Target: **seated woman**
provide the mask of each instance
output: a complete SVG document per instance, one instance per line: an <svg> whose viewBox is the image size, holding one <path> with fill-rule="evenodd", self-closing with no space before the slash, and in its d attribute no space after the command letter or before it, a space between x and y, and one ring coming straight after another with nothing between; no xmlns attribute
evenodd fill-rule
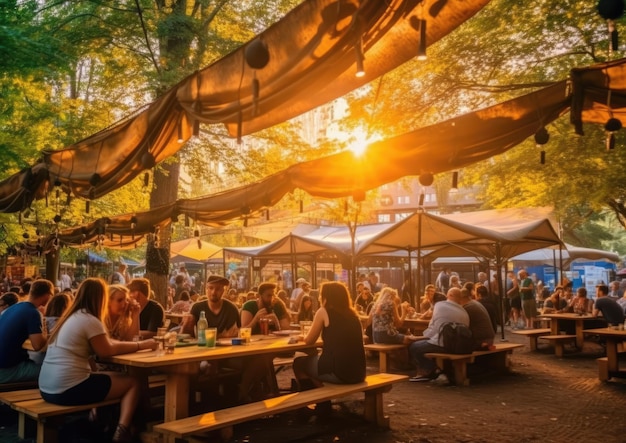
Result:
<svg viewBox="0 0 626 443"><path fill-rule="evenodd" d="M348 384L361 382L365 379L366 369L366 363L361 323L353 307L347 286L340 282L324 282L320 288L321 305L315 314L311 328L307 336L302 338L306 344L311 345L315 344L321 335L324 343L321 353L295 358L293 365L293 370L300 388L317 387L323 386L323 382Z"/></svg>
<svg viewBox="0 0 626 443"><path fill-rule="evenodd" d="M70 295L64 292L60 292L51 297L46 305L44 317L44 326L48 335L50 335L59 319L69 307L72 301ZM28 352L30 359L41 365L45 356L45 351L29 351Z"/></svg>
<svg viewBox="0 0 626 443"><path fill-rule="evenodd" d="M377 301L374 305L371 311L373 342L381 344L408 344L414 341L414 337L398 332L397 328L402 326L404 318L406 318L411 309L408 303L400 303L400 298L396 290L385 286L381 292ZM399 308L401 312L398 312Z"/></svg>
<svg viewBox="0 0 626 443"><path fill-rule="evenodd" d="M78 405L98 402L108 399L121 399L119 421L113 437L113 442L133 442L133 437L130 430L131 421L139 400L141 385L139 380L127 374L116 372L92 372L89 360L94 353L100 357L107 357L118 354L131 353L143 349L156 349L156 342L151 339L135 342L125 342L109 339L103 320L108 308L108 289L104 280L97 278L88 278L82 282L71 306L61 318L49 339L47 352L40 372L39 385L42 397L47 402L62 405Z"/></svg>
<svg viewBox="0 0 626 443"><path fill-rule="evenodd" d="M137 301L130 297L128 287L120 285L111 285L109 288L109 294L108 309L105 315L104 323L112 339L123 341L133 341L134 337L139 335L139 315L141 311L141 307Z"/></svg>
<svg viewBox="0 0 626 443"><path fill-rule="evenodd" d="M576 297L574 297L571 304L571 308L574 313L582 315L585 314L591 314L593 306L593 301L587 298L587 291L585 287L581 287L577 289Z"/></svg>
<svg viewBox="0 0 626 443"><path fill-rule="evenodd" d="M314 317L314 313L313 308L312 299L310 295L303 295L301 299L300 307L299 308L297 318L298 322L303 321L312 321Z"/></svg>

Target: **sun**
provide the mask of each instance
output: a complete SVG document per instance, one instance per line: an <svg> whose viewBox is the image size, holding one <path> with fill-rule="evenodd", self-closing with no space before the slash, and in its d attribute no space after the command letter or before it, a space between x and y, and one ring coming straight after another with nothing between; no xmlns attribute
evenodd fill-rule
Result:
<svg viewBox="0 0 626 443"><path fill-rule="evenodd" d="M370 144L380 139L378 136L370 134L362 127L356 127L350 134L347 139L348 145L348 149L357 157L362 156L365 152Z"/></svg>

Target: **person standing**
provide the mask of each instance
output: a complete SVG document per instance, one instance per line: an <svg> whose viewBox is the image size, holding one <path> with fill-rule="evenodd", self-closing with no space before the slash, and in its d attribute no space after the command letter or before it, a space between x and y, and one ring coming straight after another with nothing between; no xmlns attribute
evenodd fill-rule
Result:
<svg viewBox="0 0 626 443"><path fill-rule="evenodd" d="M435 281L435 285L438 291L446 295L450 286L449 281L450 279L451 269L446 267L441 270Z"/></svg>
<svg viewBox="0 0 626 443"><path fill-rule="evenodd" d="M347 384L362 382L365 378L366 372L366 363L361 323L352 305L351 298L347 287L342 282L324 282L320 289L321 305L316 313L309 334L301 339L308 345L314 345L321 335L324 345L320 354L315 354L303 357L297 357L293 363L293 370L297 381L301 389L309 387L320 387L325 382Z"/></svg>
<svg viewBox="0 0 626 443"><path fill-rule="evenodd" d="M521 270L518 272L519 284L519 290L522 306L522 310L525 320L525 325L526 329L532 329L534 326L534 322L537 312L537 308L533 281L529 276L526 270Z"/></svg>
<svg viewBox="0 0 626 443"><path fill-rule="evenodd" d="M510 271L507 274L506 295L510 309L509 314L507 317L511 323L512 329L517 329L519 325L519 321L522 310L522 307L519 289L519 284L514 272Z"/></svg>
<svg viewBox="0 0 626 443"><path fill-rule="evenodd" d="M0 383L5 383L37 380L42 366L29 359L27 350L23 348L23 342L29 338L33 351L41 351L47 343L47 335L43 327L42 316L39 310L46 305L54 293L54 287L51 281L39 279L32 282L27 300L12 306L0 315L0 362Z"/></svg>

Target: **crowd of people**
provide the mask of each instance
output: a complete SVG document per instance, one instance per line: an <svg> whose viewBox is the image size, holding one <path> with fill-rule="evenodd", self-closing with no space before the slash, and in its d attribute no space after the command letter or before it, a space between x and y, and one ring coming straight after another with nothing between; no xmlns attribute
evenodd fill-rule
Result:
<svg viewBox="0 0 626 443"><path fill-rule="evenodd" d="M321 353L314 352L293 362L296 389L308 389L325 383L357 383L365 378L364 332L375 343L402 343L407 345L407 362L417 370L410 380L416 382L432 380L439 375L439 368L424 354L443 351L441 326L450 322L466 325L471 331L475 350L491 348L500 320L500 308L486 273L479 273L475 282L460 283L457 275L444 268L435 283L426 285L422 296L413 304L397 290L381 282L375 273L359 275L355 295L342 282L323 282L316 291L305 278L298 279L291 295L272 282L265 282L245 293L229 287L234 279L211 274L204 284L204 295L194 292L183 268L172 279L165 307L154 299L149 280L129 277L121 266L107 283L99 278L86 278L74 291L70 286L62 290L46 279L33 280L0 296L0 377L0 384L37 379L43 399L52 403L67 405L90 403L112 398L122 399L114 441L131 441L141 413L140 403L147 383L106 362L107 357L158 347L153 337L166 322L166 312L183 314L181 325L173 325L180 333L195 337L199 318L205 317L209 328L217 328L217 338L237 337L241 328L250 328L253 334L274 330L290 329L293 322L311 322L309 333L299 338L312 346L321 338L325 342ZM611 324L623 323L626 300L613 286L597 285L595 302L587 297L586 288L578 288L574 296L571 284L566 284L547 294L523 269L516 274L508 273L505 299L511 303L506 318L515 324L523 318L524 327L532 327L535 316L541 312L571 312L602 316ZM270 357L251 356L230 359L216 363L201 362L199 372L210 376L225 368L235 369L241 373L236 402L252 401L269 393L257 391L266 378L273 375ZM429 324L419 339L402 325L406 319L428 320Z"/></svg>

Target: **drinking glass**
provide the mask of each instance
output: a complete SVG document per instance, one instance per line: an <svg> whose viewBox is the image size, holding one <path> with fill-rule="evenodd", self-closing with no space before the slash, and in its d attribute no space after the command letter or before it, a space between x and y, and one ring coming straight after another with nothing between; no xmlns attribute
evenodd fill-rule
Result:
<svg viewBox="0 0 626 443"><path fill-rule="evenodd" d="M206 342L206 346L210 348L215 348L216 346L217 328L207 328L205 331Z"/></svg>
<svg viewBox="0 0 626 443"><path fill-rule="evenodd" d="M251 328L247 327L242 327L244 328L240 328L240 337L243 341L243 344L250 344L251 334Z"/></svg>

